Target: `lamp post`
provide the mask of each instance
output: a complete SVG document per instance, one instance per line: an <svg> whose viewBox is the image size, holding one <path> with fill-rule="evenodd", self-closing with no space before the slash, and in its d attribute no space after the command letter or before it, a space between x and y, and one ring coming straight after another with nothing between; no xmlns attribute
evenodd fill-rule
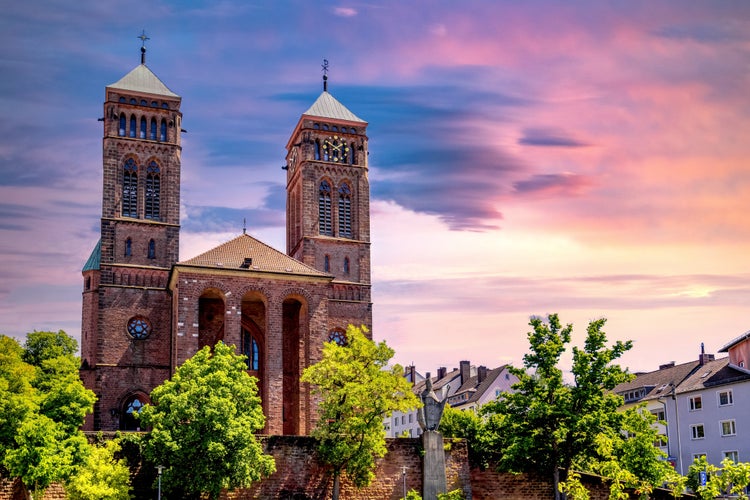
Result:
<svg viewBox="0 0 750 500"><path fill-rule="evenodd" d="M407 491L406 488L406 472L407 468L406 466L402 466L402 470L403 492L403 499L406 500Z"/></svg>
<svg viewBox="0 0 750 500"><path fill-rule="evenodd" d="M156 468L158 472L158 500L161 500L161 481L162 471L164 467L165 466L159 465Z"/></svg>

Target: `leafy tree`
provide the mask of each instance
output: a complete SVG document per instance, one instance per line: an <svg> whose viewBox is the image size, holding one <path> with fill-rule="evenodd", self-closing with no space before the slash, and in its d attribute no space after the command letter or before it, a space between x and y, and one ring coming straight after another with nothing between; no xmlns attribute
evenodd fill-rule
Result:
<svg viewBox="0 0 750 500"><path fill-rule="evenodd" d="M0 458L10 474L21 478L26 486L39 494L53 482L63 481L70 476L86 454L88 445L85 438L79 429L87 413L92 412L95 395L84 387L78 375L79 360L73 355L77 349L77 342L60 330L59 332L30 332L23 348L16 341L5 336L0 336Z"/></svg>
<svg viewBox="0 0 750 500"><path fill-rule="evenodd" d="M116 454L121 450L119 440L110 440L99 446L92 446L89 453L77 473L66 482L66 492L70 500L130 500L130 472L125 459L117 459Z"/></svg>
<svg viewBox="0 0 750 500"><path fill-rule="evenodd" d="M153 427L145 440L144 455L150 462L165 466L162 482L164 489L186 497L197 497L204 493L213 499L218 498L221 490L245 487L276 470L272 457L264 454L261 446L254 433L264 428L265 422L255 378L248 375L244 356L237 355L232 347L220 342L211 350L207 345L178 368L172 378L153 390L151 394L153 405L147 405L138 413L144 427Z"/></svg>
<svg viewBox="0 0 750 500"><path fill-rule="evenodd" d="M483 406L483 414L488 416L485 428L489 449L501 450L495 457L500 469L514 472L539 471L550 476L553 481L556 500L560 498L559 483L562 469L563 479L573 464L597 455L597 439L600 434L621 429L622 414L617 411L623 399L609 391L618 384L628 380L632 377L612 362L632 347L632 342L617 342L610 348L606 346L606 335L602 330L606 320L600 319L589 323L583 349L573 348L573 384L565 384L559 364L560 358L571 338L572 325L562 326L556 314L550 314L546 320L533 316L530 321L533 331L529 332L530 352L524 356L524 369L510 367L509 371L519 379L512 390L497 400Z"/></svg>
<svg viewBox="0 0 750 500"><path fill-rule="evenodd" d="M42 366L42 361L62 357L74 357L78 349L77 341L61 330L57 332L41 331L36 331L28 333L24 347L23 360L28 363L35 366Z"/></svg>
<svg viewBox="0 0 750 500"><path fill-rule="evenodd" d="M439 426L439 432L446 438L461 438L466 440L467 444L469 459L472 466L482 467L486 467L488 462L486 453L483 444L483 423L481 417L473 411L463 411L455 409L446 404Z"/></svg>
<svg viewBox="0 0 750 500"><path fill-rule="evenodd" d="M40 497L42 492L54 482L60 482L70 477L86 452L87 442L85 436L79 431L71 432L63 425L41 414L33 414L23 420L17 431L16 446L6 451L4 463L12 477L20 477L25 485L33 491L35 496Z"/></svg>
<svg viewBox="0 0 750 500"><path fill-rule="evenodd" d="M312 391L321 398L318 423L313 432L319 443L318 450L322 458L331 468L334 476L333 495L334 500L338 499L341 472L345 473L358 488L368 485L374 477L375 459L384 456L386 451L383 415L388 416L395 410L406 412L418 407L419 403L408 381L402 376L403 370L399 365L387 366L394 352L385 342L375 343L365 336L366 329L349 325L347 332L348 345L342 346L330 341L324 345L321 361L305 369L301 381L312 384Z"/></svg>
<svg viewBox="0 0 750 500"><path fill-rule="evenodd" d="M750 463L737 463L727 458L721 462L721 468L709 463L705 456L700 456L690 465L687 477L687 484L696 494L700 499L714 499L727 493L740 500L747 500L746 489L750 483ZM702 470L707 473L707 481L705 485L701 485L699 481L699 474Z"/></svg>

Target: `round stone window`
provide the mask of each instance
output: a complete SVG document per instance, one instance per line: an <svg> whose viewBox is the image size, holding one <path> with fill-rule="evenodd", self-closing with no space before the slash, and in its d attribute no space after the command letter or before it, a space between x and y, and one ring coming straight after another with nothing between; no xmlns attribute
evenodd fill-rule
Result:
<svg viewBox="0 0 750 500"><path fill-rule="evenodd" d="M152 328L150 324L146 318L140 317L134 317L129 320L127 327L128 333L135 339L145 339L150 335Z"/></svg>

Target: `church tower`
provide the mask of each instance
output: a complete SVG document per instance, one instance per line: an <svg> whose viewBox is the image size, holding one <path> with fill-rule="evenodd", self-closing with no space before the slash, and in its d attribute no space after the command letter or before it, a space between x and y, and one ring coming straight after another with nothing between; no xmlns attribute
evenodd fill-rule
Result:
<svg viewBox="0 0 750 500"><path fill-rule="evenodd" d="M341 309L340 313L333 316L347 317L350 324L371 326L370 277L370 224L367 123L355 115L329 93L327 87L327 75L323 75L324 89L312 106L301 116L286 146L287 194L287 254L314 268L334 276L331 307ZM327 73L327 60L322 67ZM347 324L341 324L338 328L345 329Z"/></svg>
<svg viewBox="0 0 750 500"><path fill-rule="evenodd" d="M104 107L103 164L103 191L100 241L83 269L82 377L86 386L94 391L99 398L92 421L87 423L88 429L129 430L136 424L131 414L147 402L150 391L170 376L172 315L167 283L170 270L178 260L179 243L181 98L166 87L145 64L145 46L141 46L141 64L118 81L106 87Z"/></svg>

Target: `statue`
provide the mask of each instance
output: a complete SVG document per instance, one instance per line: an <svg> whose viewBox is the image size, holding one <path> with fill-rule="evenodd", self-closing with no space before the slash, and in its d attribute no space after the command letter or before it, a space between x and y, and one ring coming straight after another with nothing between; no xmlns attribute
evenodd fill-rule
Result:
<svg viewBox="0 0 750 500"><path fill-rule="evenodd" d="M440 400L433 390L431 379L428 372L426 380L425 389L420 394L420 398L424 406L418 410L417 419L423 431L437 431L447 399L445 396L450 387L449 385L445 386L441 391Z"/></svg>

